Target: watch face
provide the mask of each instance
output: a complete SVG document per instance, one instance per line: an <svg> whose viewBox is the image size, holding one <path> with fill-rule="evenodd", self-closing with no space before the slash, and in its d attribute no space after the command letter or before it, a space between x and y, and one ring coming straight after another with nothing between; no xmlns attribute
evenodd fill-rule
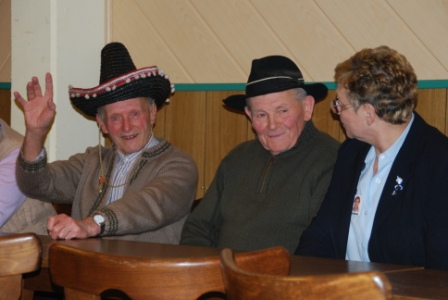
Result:
<svg viewBox="0 0 448 300"><path fill-rule="evenodd" d="M103 223L104 223L105 220L103 216L99 214L95 214L93 218L95 222L96 223L100 225Z"/></svg>

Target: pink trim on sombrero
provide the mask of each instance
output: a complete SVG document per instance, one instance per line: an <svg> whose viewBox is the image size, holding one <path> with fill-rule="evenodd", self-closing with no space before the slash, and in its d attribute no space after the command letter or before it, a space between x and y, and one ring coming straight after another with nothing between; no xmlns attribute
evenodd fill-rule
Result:
<svg viewBox="0 0 448 300"><path fill-rule="evenodd" d="M156 65L135 70L131 72L125 74L119 77L112 79L97 86L92 88L87 89L79 88L75 88L69 85L69 92L70 98L85 97L87 100L91 97L95 98L99 94L100 94L114 90L117 88L134 80L158 75L163 76L168 80L168 75L165 75L163 71L158 69Z"/></svg>

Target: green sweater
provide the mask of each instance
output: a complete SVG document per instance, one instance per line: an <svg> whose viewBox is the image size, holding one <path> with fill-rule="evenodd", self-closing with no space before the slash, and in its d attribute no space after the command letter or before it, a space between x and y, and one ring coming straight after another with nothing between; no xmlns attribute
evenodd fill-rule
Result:
<svg viewBox="0 0 448 300"><path fill-rule="evenodd" d="M182 232L181 244L197 245L222 248L227 247L239 250L254 250L281 245L285 247L293 254L297 247L301 234L316 214L324 197L330 181L339 143L328 135L318 131L310 120L306 126L295 146L287 151L274 156L262 146L258 140L249 141L241 144L231 151L221 162L214 179L201 202L187 219Z"/></svg>

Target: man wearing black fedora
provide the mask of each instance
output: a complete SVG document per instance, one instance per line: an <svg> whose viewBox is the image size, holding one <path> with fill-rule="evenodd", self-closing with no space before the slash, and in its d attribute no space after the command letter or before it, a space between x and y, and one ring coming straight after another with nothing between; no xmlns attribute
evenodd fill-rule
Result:
<svg viewBox="0 0 448 300"><path fill-rule="evenodd" d="M315 102L324 99L327 94L327 87L321 83L305 84L301 72L294 62L283 56L270 56L253 60L250 74L247 82L245 95L234 95L223 101L230 108L245 112L250 119L258 139L242 143L234 149L222 160L214 179L201 202L187 219L182 232L181 244L198 245L223 248L227 247L240 250L255 250L275 246L285 246L292 254L297 247L301 233L308 225L317 212L330 181L339 143L328 135L318 131L311 120Z"/></svg>
<svg viewBox="0 0 448 300"><path fill-rule="evenodd" d="M101 51L101 64L100 85L86 89L69 87L69 96L73 105L86 115L96 117L100 133L108 135L113 143L113 147L91 146L83 153L75 154L67 160L48 163L43 143L55 116L55 108L51 73L46 73L46 86L44 94L36 76L27 85L28 102L17 91L13 94L24 110L26 131L21 153L18 158L17 179L19 187L29 196L51 202L72 204L72 216L61 214L48 219L47 227L52 239L85 238L95 236L165 243L179 243L181 230L194 199L197 181L197 169L192 158L163 139L153 136L152 129L155 123L157 113L174 90L167 76L155 66L136 69L124 44L115 42L106 45Z"/></svg>

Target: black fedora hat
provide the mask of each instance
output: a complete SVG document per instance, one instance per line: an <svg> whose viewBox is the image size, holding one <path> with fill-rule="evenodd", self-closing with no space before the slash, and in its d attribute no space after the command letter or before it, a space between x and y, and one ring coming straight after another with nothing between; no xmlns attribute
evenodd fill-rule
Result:
<svg viewBox="0 0 448 300"><path fill-rule="evenodd" d="M305 84L301 71L293 61L286 57L278 55L268 56L258 59L252 61L251 71L246 85L245 94L230 96L223 100L226 106L243 112L246 105L246 98L254 97L271 93L279 92L295 88L303 88L309 95L313 96L316 102L322 100L327 96L328 90L326 86L321 83Z"/></svg>
<svg viewBox="0 0 448 300"><path fill-rule="evenodd" d="M115 42L105 45L101 52L101 71L99 85L95 87L86 89L69 86L69 94L72 104L88 116L95 116L99 107L116 102L139 97L149 97L153 99L159 109L164 103L169 101L169 97L174 91L174 86L170 82L167 75L161 70L154 66L137 69L134 64L126 47L122 43Z"/></svg>

